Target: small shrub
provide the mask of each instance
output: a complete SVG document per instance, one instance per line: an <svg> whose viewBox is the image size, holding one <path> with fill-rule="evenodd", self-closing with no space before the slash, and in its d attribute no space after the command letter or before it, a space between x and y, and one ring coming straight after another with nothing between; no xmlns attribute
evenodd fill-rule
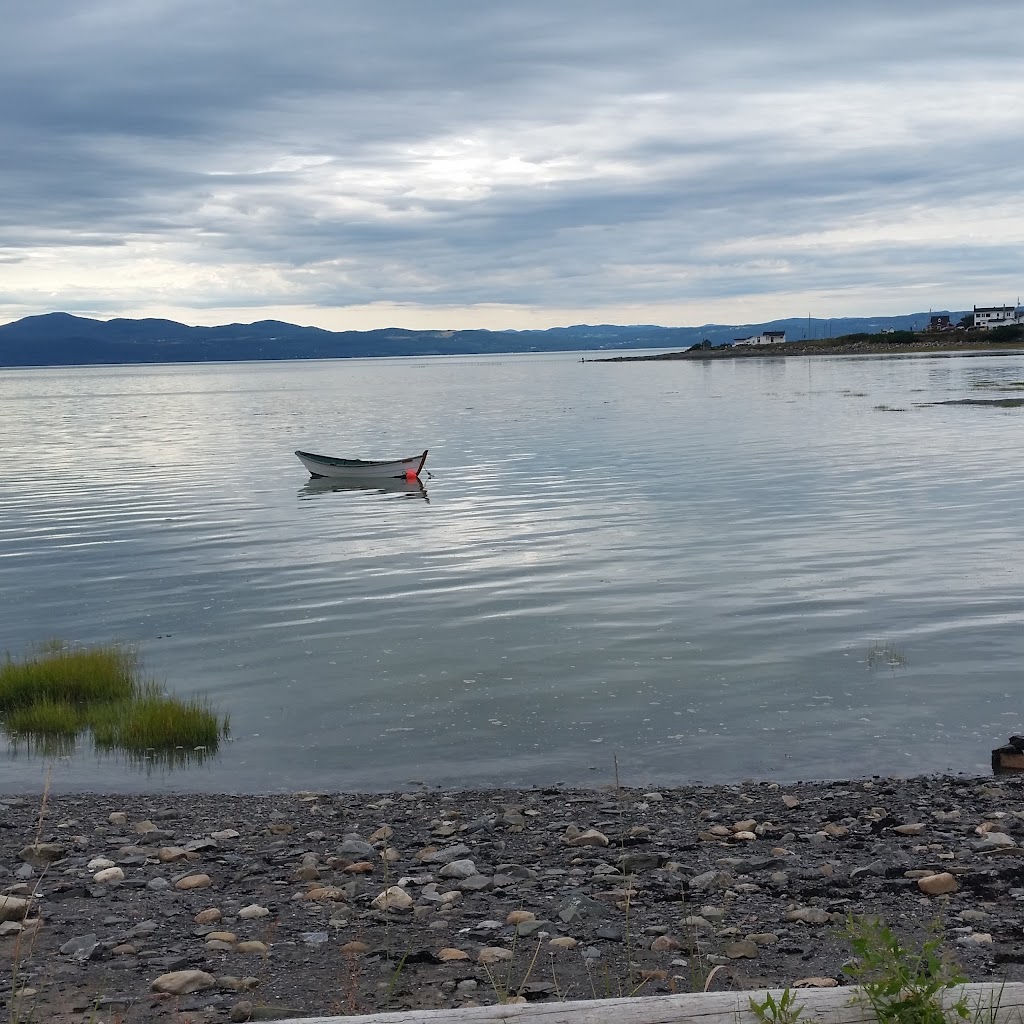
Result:
<svg viewBox="0 0 1024 1024"><path fill-rule="evenodd" d="M967 978L942 955L942 939L935 933L917 949L906 946L894 932L880 920L872 918L857 918L852 916L847 919L846 935L857 960L843 969L861 986L865 999L881 1024L947 1024L947 1010L943 1007L942 992L967 982ZM974 1016L966 998L962 997L947 1009L957 1017L967 1020Z"/></svg>

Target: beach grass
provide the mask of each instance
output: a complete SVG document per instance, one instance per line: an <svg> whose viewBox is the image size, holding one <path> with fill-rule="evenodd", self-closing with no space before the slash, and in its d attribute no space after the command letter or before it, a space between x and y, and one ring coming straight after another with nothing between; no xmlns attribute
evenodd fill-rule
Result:
<svg viewBox="0 0 1024 1024"><path fill-rule="evenodd" d="M141 678L141 662L135 647L117 644L76 648L53 640L36 648L21 661L6 655L0 666L0 721L14 748L33 752L73 748L78 737L89 732L96 748L104 752L123 751L140 759L175 764L186 763L195 752L204 757L216 751L220 741L229 734L229 717L218 715L203 697L179 698L165 693L159 683Z"/></svg>
<svg viewBox="0 0 1024 1024"><path fill-rule="evenodd" d="M199 698L181 699L173 696L151 693L130 702L126 707L107 705L97 709L90 722L96 744L103 749L117 748L137 752L162 749L206 747L213 750L227 731L227 719L222 723L206 701Z"/></svg>
<svg viewBox="0 0 1024 1024"><path fill-rule="evenodd" d="M0 713L46 701L72 705L131 699L136 693L139 664L137 652L130 646L108 645L85 648L74 648L52 641L37 648L23 660L16 661L8 653L0 665Z"/></svg>

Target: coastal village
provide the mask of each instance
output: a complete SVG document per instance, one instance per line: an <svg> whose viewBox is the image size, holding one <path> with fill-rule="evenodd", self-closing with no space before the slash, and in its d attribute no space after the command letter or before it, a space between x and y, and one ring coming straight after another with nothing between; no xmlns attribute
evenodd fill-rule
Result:
<svg viewBox="0 0 1024 1024"><path fill-rule="evenodd" d="M939 334L949 332L992 331L1002 327L1012 327L1024 324L1024 309L1019 303L1015 305L989 306L975 306L972 313L966 315L956 324L952 324L950 314L934 314L929 316L929 321L923 333ZM758 347L785 344L787 340L786 330L765 330L759 334L735 338L732 343L735 346ZM883 328L882 334L896 334L895 328Z"/></svg>

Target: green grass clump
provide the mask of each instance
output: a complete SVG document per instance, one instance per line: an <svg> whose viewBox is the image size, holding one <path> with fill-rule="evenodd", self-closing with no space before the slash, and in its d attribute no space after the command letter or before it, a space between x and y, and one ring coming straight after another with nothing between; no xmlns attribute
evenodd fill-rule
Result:
<svg viewBox="0 0 1024 1024"><path fill-rule="evenodd" d="M216 715L205 701L194 698L184 700L174 697L152 693L132 702L127 708L105 707L93 718L92 725L96 745L106 749L115 748L138 752L179 747L188 748L202 747L216 748L222 735L227 732L227 721L222 727Z"/></svg>
<svg viewBox="0 0 1024 1024"><path fill-rule="evenodd" d="M35 733L53 736L76 736L83 728L85 724L82 708L66 702L45 698L33 704L21 705L4 715L4 728L10 732L22 734Z"/></svg>
<svg viewBox="0 0 1024 1024"><path fill-rule="evenodd" d="M21 662L6 655L0 666L0 721L15 751L73 750L78 736L89 730L97 750L126 752L136 760L177 765L204 758L217 750L220 740L228 735L228 717L220 718L202 698L181 699L165 694L157 682L140 680L140 662L135 648L113 645L76 649L54 641L36 649Z"/></svg>
<svg viewBox="0 0 1024 1024"><path fill-rule="evenodd" d="M39 648L22 662L14 661L8 653L0 667L0 713L46 701L70 704L125 700L134 697L139 666L137 654L133 648L114 645L85 648L72 648L53 642Z"/></svg>

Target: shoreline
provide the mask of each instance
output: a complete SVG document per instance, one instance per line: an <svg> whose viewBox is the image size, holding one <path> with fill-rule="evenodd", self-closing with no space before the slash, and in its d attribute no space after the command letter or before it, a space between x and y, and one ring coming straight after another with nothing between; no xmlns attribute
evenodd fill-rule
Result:
<svg viewBox="0 0 1024 1024"><path fill-rule="evenodd" d="M707 349L693 348L667 353L587 359L586 362L622 362L764 358L778 358L798 356L849 356L882 355L969 356L982 357L1024 353L1024 346L1017 342L1000 345L975 341L958 342L925 340L913 343L857 342L846 344L834 344L827 340L792 342L759 346L721 346Z"/></svg>
<svg viewBox="0 0 1024 1024"><path fill-rule="evenodd" d="M880 915L907 941L920 941L937 922L954 957L971 981L1024 981L1024 844L1024 776L952 776L637 788L412 789L387 793L297 793L260 795L64 793L0 799L0 890L10 901L31 898L26 918L43 922L20 933L16 904L6 902L0 941L0 1005L9 1013L15 959L26 1012L52 1022L231 1020L494 1004L505 991L544 1001L691 991L713 970L713 990L783 986L804 979L847 984L842 967L852 954L841 930L848 914ZM176 995L151 991L154 981L186 971L197 989ZM942 876L945 893L929 894L920 878Z"/></svg>

